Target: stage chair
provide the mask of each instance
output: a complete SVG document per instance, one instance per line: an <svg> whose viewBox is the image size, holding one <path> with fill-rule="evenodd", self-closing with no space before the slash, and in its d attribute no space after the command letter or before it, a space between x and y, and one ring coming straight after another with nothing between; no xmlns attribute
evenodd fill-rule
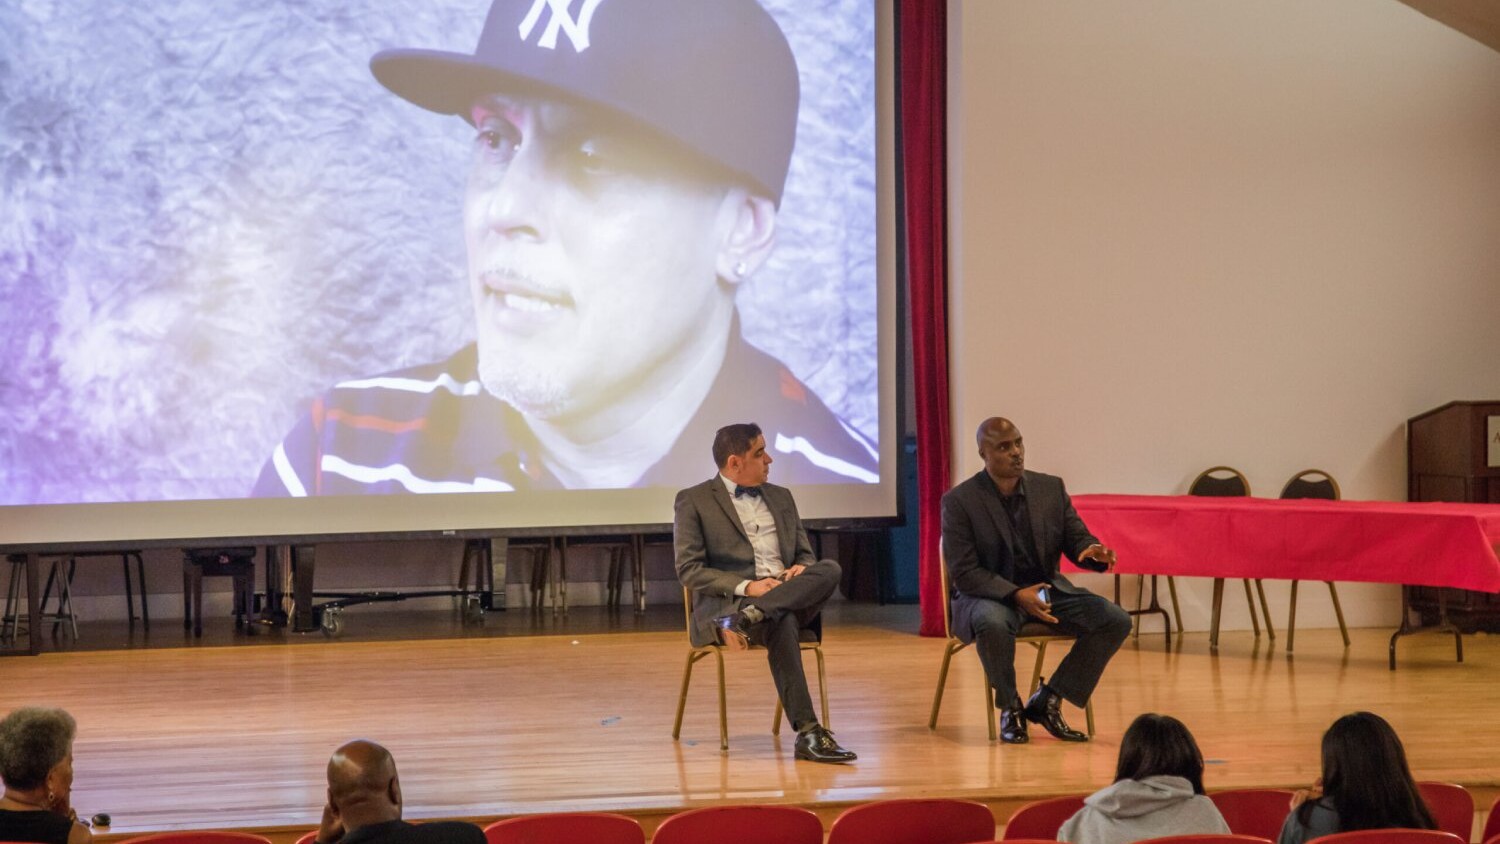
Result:
<svg viewBox="0 0 1500 844"><path fill-rule="evenodd" d="M1250 485L1244 474L1229 466L1215 466L1200 473L1189 486L1188 494L1193 496L1216 497L1249 497ZM1256 595L1260 602L1260 615L1264 616L1267 638L1274 642L1275 635L1262 581L1258 579L1254 580L1255 593L1251 593L1251 579L1242 579L1254 635L1258 638L1262 631L1256 607ZM1215 599L1210 626L1210 647L1216 650L1221 614L1221 600ZM1221 598L1225 578L1213 578L1215 598ZM1173 579L1170 575L1167 581L1172 588L1175 602L1175 587Z"/></svg>
<svg viewBox="0 0 1500 844"><path fill-rule="evenodd" d="M1472 835L1475 817L1475 808L1472 796L1463 786L1444 782L1421 781L1417 783L1420 794L1433 816L1440 830L1457 835L1467 842Z"/></svg>
<svg viewBox="0 0 1500 844"><path fill-rule="evenodd" d="M1233 834L1186 834L1188 835L1168 836L1146 839L1136 844L1271 844L1275 839L1251 835Z"/></svg>
<svg viewBox="0 0 1500 844"><path fill-rule="evenodd" d="M1339 500L1341 496L1337 482L1327 473L1317 469L1309 469L1296 473L1283 487L1279 497L1283 499L1306 499ZM1292 580L1290 588L1290 603L1286 647L1288 654L1293 650L1298 589L1299 580ZM1346 649L1351 645L1335 583L1331 581L1326 581L1343 640Z"/></svg>
<svg viewBox="0 0 1500 844"><path fill-rule="evenodd" d="M1451 833L1437 830L1409 829L1400 828L1394 829L1360 830L1331 834L1312 839L1308 844L1467 844L1467 840Z"/></svg>
<svg viewBox="0 0 1500 844"><path fill-rule="evenodd" d="M1084 795L1072 795L1030 802L1018 808L1006 823L1002 837L1006 841L1016 841L1036 839L1055 839L1061 825L1079 811L1084 805Z"/></svg>
<svg viewBox="0 0 1500 844"><path fill-rule="evenodd" d="M1493 844L1493 839L1500 838L1500 795L1491 806L1480 840L1486 844Z"/></svg>
<svg viewBox="0 0 1500 844"><path fill-rule="evenodd" d="M1290 803L1295 793L1291 789L1240 789L1215 792L1208 795L1218 809L1233 834L1255 836L1276 841L1290 809Z"/></svg>
<svg viewBox="0 0 1500 844"><path fill-rule="evenodd" d="M929 719L929 730L935 730L951 661L953 655L970 646L952 634L950 601L951 590L945 556L940 549L939 558L944 630L947 640ZM1016 638L1018 644L1030 645L1036 648L1036 658L1027 697L1034 693L1039 686L1048 644L1055 642L1073 642L1074 636L1056 630L1040 622L1028 622L1023 625ZM998 738L993 692L986 678L983 688L989 740L994 743ZM1092 737L1096 731L1091 699L1085 706L1088 735Z"/></svg>
<svg viewBox="0 0 1500 844"><path fill-rule="evenodd" d="M271 844L270 840L263 836L241 832L219 831L184 831L176 832L153 833L127 839L117 844Z"/></svg>
<svg viewBox="0 0 1500 844"><path fill-rule="evenodd" d="M710 655L715 656L717 669L719 716L721 751L728 751L727 708L724 654L725 646L715 643L695 647L691 643L693 595L690 589L683 587L686 628L689 640L689 648L672 735L674 741L679 739L693 668L698 661ZM828 702L824 656L821 647L821 616L810 626L799 631L800 646L803 652L812 651L816 657L821 705L822 727L831 728ZM778 694L773 718L772 733L779 737L783 716L783 708ZM752 646L751 651L764 650L758 646Z"/></svg>
<svg viewBox="0 0 1500 844"><path fill-rule="evenodd" d="M202 637L202 582L204 577L225 576L233 579L233 612L236 628L253 632L254 568L255 547L237 547L218 549L192 549L184 551L183 564L184 604L184 628L192 630L194 637Z"/></svg>
<svg viewBox="0 0 1500 844"><path fill-rule="evenodd" d="M751 840L759 844L823 844L822 823L814 812L800 807L772 805L743 805L739 806L715 806L686 811L670 816L656 830L651 839L652 844L740 844Z"/></svg>
<svg viewBox="0 0 1500 844"><path fill-rule="evenodd" d="M618 814L581 812L546 814L512 818L492 823L483 830L488 844L551 844L555 842L587 842L591 844L644 844L646 839L642 827L634 818Z"/></svg>
<svg viewBox="0 0 1500 844"><path fill-rule="evenodd" d="M892 799L850 807L839 815L831 826L827 844L964 844L995 839L995 818L986 805L978 802L958 799Z"/></svg>

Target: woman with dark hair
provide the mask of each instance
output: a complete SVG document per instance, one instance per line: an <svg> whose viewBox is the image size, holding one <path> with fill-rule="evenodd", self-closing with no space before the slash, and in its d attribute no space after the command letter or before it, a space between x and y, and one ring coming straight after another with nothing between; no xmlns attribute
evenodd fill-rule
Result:
<svg viewBox="0 0 1500 844"><path fill-rule="evenodd" d="M1436 829L1434 818L1420 795L1407 763L1401 742L1391 726L1376 714L1361 711L1343 716L1332 724L1322 737L1322 776L1312 789L1299 791L1293 800L1293 809L1280 832L1278 844L1298 844L1323 835L1354 830L1393 828Z"/></svg>
<svg viewBox="0 0 1500 844"><path fill-rule="evenodd" d="M1059 828L1057 840L1074 844L1124 844L1161 836L1191 834L1223 834L1231 831L1212 801L1204 795L1202 780L1204 760L1194 738L1182 722L1170 716L1148 713L1138 716L1123 735L1113 784L1085 798L1084 807Z"/></svg>
<svg viewBox="0 0 1500 844"><path fill-rule="evenodd" d="M20 708L0 720L0 777L5 787L0 803L0 841L42 844L88 844L93 836L88 827L78 822L70 803L72 776L72 747L77 725L73 717L62 709Z"/></svg>

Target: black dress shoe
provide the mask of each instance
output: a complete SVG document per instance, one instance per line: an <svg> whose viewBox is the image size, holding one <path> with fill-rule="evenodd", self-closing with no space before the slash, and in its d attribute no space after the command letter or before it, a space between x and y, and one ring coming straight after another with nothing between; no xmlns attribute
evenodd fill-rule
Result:
<svg viewBox="0 0 1500 844"><path fill-rule="evenodd" d="M1073 742L1085 742L1089 740L1087 735L1071 728L1063 719L1060 708L1062 697L1043 684L1029 701L1022 713L1025 719L1040 725L1050 734L1059 740Z"/></svg>
<svg viewBox="0 0 1500 844"><path fill-rule="evenodd" d="M1000 738L1002 742L1013 744L1022 744L1030 742L1025 718L1021 708L1007 708L1000 711Z"/></svg>
<svg viewBox="0 0 1500 844"><path fill-rule="evenodd" d="M757 608L750 606L729 615L718 617L714 621L719 633L720 642L732 651L743 651L748 649L751 643L752 627L764 619L764 615Z"/></svg>
<svg viewBox="0 0 1500 844"><path fill-rule="evenodd" d="M796 759L824 763L838 764L851 762L857 759L856 754L843 748L834 740L832 732L820 725L814 726L797 734L794 755Z"/></svg>

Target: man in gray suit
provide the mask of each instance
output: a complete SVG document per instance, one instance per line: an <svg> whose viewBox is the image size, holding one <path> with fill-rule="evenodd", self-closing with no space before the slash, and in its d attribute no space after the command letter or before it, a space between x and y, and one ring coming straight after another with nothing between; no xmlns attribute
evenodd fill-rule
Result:
<svg viewBox="0 0 1500 844"><path fill-rule="evenodd" d="M1085 706L1107 664L1131 630L1130 616L1113 603L1071 583L1058 569L1061 555L1083 568L1106 573L1113 568L1116 554L1093 537L1074 509L1060 477L1024 470L1024 443L1015 424L999 417L985 420L977 431L978 448L986 468L946 493L942 500L943 551L950 576L953 633L965 642L975 642L1002 716L1001 740L1015 744L1028 742L1027 721L1038 723L1053 736L1064 741L1087 741L1087 736L1067 726L1059 707L1063 698L1077 706ZM1023 707L1015 686L1015 639L1023 624L1039 621L1077 637L1065 660Z"/></svg>
<svg viewBox="0 0 1500 844"><path fill-rule="evenodd" d="M717 431L711 451L719 472L707 481L679 492L675 500L674 537L677 573L682 584L695 593L691 635L694 646L719 642L733 650L746 650L751 644L765 646L777 691L787 715L797 731L795 759L842 764L857 757L837 744L831 732L818 722L804 672L799 641L800 631L814 624L822 608L840 582L841 568L832 560L815 560L790 490L766 482L773 459L766 451L764 436L756 423L726 425Z"/></svg>

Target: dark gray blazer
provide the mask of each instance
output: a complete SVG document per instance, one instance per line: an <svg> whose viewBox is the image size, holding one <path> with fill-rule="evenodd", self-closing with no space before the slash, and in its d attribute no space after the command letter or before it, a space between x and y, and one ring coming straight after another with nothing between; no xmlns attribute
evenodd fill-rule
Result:
<svg viewBox="0 0 1500 844"><path fill-rule="evenodd" d="M733 593L740 581L755 579L754 551L729 492L717 473L710 480L679 492L674 505L674 539L677 575L682 584L695 593L691 637L695 647L716 642L713 619L736 611L743 599ZM762 486L762 495L776 523L782 561L785 566L813 564L815 558L789 489L767 483Z"/></svg>
<svg viewBox="0 0 1500 844"><path fill-rule="evenodd" d="M973 639L971 612L975 598L1006 602L1016 590L1033 584L1014 583L1015 567L1010 544L1012 529L997 487L983 469L945 494L942 499L942 545L952 589L952 633L967 642ZM1023 477L1037 560L1049 573L1048 581L1059 590L1075 593L1088 592L1071 584L1058 568L1062 555L1077 564L1078 554L1097 542L1076 512L1060 478L1026 470ZM1085 568L1102 571L1106 568L1089 560L1080 565Z"/></svg>

